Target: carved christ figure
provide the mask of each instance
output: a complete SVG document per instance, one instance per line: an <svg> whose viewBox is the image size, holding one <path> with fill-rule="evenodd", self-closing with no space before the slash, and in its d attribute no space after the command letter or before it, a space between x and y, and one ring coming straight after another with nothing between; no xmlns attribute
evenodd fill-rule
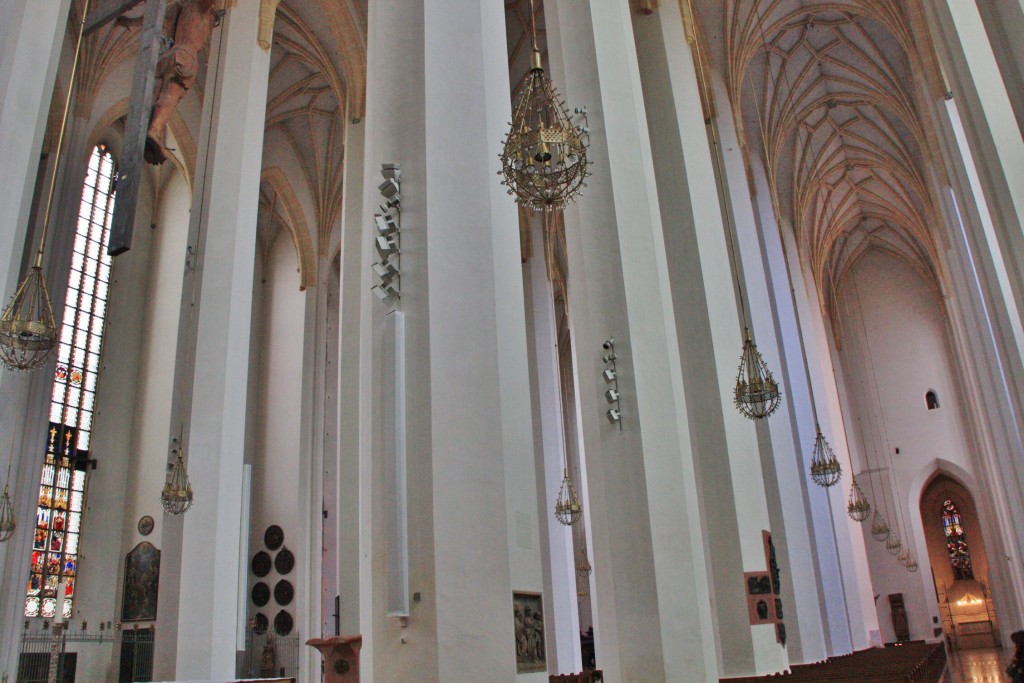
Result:
<svg viewBox="0 0 1024 683"><path fill-rule="evenodd" d="M165 17L164 34L173 41L172 46L160 59L157 66L152 112L148 129L144 157L149 164L160 165L167 159L168 151L164 145L167 124L178 104L193 86L198 73L200 52L208 45L213 29L218 22L218 14L215 10L216 0L178 0L169 4ZM122 25L130 26L142 23L140 19L119 19Z"/></svg>

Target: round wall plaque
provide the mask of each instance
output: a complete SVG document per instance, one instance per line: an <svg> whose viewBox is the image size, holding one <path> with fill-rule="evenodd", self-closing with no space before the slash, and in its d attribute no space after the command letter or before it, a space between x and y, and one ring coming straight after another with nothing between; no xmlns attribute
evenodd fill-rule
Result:
<svg viewBox="0 0 1024 683"><path fill-rule="evenodd" d="M291 551L285 547L275 556L274 565L279 574L286 575L291 572L294 566L294 557Z"/></svg>
<svg viewBox="0 0 1024 683"><path fill-rule="evenodd" d="M257 582L253 587L251 593L251 597L254 604L258 607L263 607L269 602L270 594L269 586L263 582Z"/></svg>
<svg viewBox="0 0 1024 683"><path fill-rule="evenodd" d="M280 526L274 525L268 527L265 533L264 540L267 548L272 551L276 550L281 547L284 539L284 533Z"/></svg>
<svg viewBox="0 0 1024 683"><path fill-rule="evenodd" d="M293 628L293 620L291 615L287 611L281 610L276 616L274 620L274 629L277 634L281 636L286 636L290 634Z"/></svg>
<svg viewBox="0 0 1024 683"><path fill-rule="evenodd" d="M269 554L263 550L254 555L251 564L251 568L254 575L260 578L264 577L270 572L271 566L271 559Z"/></svg>
<svg viewBox="0 0 1024 683"><path fill-rule="evenodd" d="M152 517L147 515L139 519L138 526L138 531L143 536L147 536L152 533L155 525Z"/></svg>
<svg viewBox="0 0 1024 683"><path fill-rule="evenodd" d="M274 596L277 603L282 606L290 604L294 596L294 589L291 583L287 579L283 579L278 581L274 589Z"/></svg>
<svg viewBox="0 0 1024 683"><path fill-rule="evenodd" d="M257 613L254 618L252 626L252 629L255 634L260 635L266 633L269 627L269 620L263 613Z"/></svg>

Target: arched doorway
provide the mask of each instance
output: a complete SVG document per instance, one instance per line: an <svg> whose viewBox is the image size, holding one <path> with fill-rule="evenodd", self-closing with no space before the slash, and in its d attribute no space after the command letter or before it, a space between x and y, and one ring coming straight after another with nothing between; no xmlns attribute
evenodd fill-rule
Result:
<svg viewBox="0 0 1024 683"><path fill-rule="evenodd" d="M923 490L920 501L920 509L929 560L937 598L943 635L952 649L991 647L999 643L995 610L989 587L989 564L982 531L973 497L965 486L945 473L939 472Z"/></svg>

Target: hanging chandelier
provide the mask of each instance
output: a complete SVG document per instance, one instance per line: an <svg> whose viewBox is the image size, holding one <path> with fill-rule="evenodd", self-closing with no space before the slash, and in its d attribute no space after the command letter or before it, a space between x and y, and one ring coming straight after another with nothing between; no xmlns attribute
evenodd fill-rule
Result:
<svg viewBox="0 0 1024 683"><path fill-rule="evenodd" d="M579 131L572 125L563 101L543 68L541 54L537 44L533 0L530 4L532 34L531 69L513 94L513 116L500 156L504 184L521 205L539 211L549 212L562 209L580 194L589 174L586 150Z"/></svg>
<svg viewBox="0 0 1024 683"><path fill-rule="evenodd" d="M912 573L916 573L919 568L918 562L911 556L907 564L905 565L908 572Z"/></svg>
<svg viewBox="0 0 1024 683"><path fill-rule="evenodd" d="M22 282L8 305L0 316L0 361L11 370L34 370L45 364L56 345L57 333L50 299L41 265L42 250L40 249L36 262Z"/></svg>
<svg viewBox="0 0 1024 683"><path fill-rule="evenodd" d="M872 522L871 531L872 537L877 541L882 542L886 541L889 537L891 530L888 524L876 509Z"/></svg>
<svg viewBox="0 0 1024 683"><path fill-rule="evenodd" d="M574 487L569 477L567 469L565 469L562 484L555 505L555 515L557 520L563 525L570 526L576 523L580 518L582 511L583 510Z"/></svg>
<svg viewBox="0 0 1024 683"><path fill-rule="evenodd" d="M580 550L576 565L576 572L582 581L586 579L592 574L592 566L588 558L585 547Z"/></svg>
<svg viewBox="0 0 1024 683"><path fill-rule="evenodd" d="M849 516L857 522L862 522L866 520L872 508L854 477L852 481L851 491L847 508Z"/></svg>
<svg viewBox="0 0 1024 683"><path fill-rule="evenodd" d="M0 362L10 370L25 371L38 369L46 363L57 344L57 331L50 298L42 269L43 258L53 205L57 178L61 163L63 147L78 69L85 24L89 11L90 0L86 0L82 12L62 118L56 145L54 166L51 174L39 244L34 264L0 316Z"/></svg>
<svg viewBox="0 0 1024 683"><path fill-rule="evenodd" d="M760 419L768 417L777 410L781 402L781 393L778 385L752 340L749 328L745 328L745 339L734 392L735 405L742 414L752 419Z"/></svg>
<svg viewBox="0 0 1024 683"><path fill-rule="evenodd" d="M578 587L577 594L578 598L584 598L589 596L589 583L588 579L592 572L592 567L588 559L585 548L580 550L575 568L578 580Z"/></svg>
<svg viewBox="0 0 1024 683"><path fill-rule="evenodd" d="M182 514L190 509L193 503L193 492L180 447L174 462L168 472L165 484L161 494L161 502L164 509L167 513L176 516Z"/></svg>
<svg viewBox="0 0 1024 683"><path fill-rule="evenodd" d="M816 423L816 436L810 468L812 481L825 489L834 485L841 479L842 469L840 464L828 442L822 433L820 427Z"/></svg>
<svg viewBox="0 0 1024 683"><path fill-rule="evenodd" d="M13 536L17 526L14 514L13 506L10 499L9 490L9 485L5 484L3 495L0 498L0 543L6 542Z"/></svg>
<svg viewBox="0 0 1024 683"><path fill-rule="evenodd" d="M897 562L906 568L908 566L912 558L909 550L904 550L897 558Z"/></svg>
<svg viewBox="0 0 1024 683"><path fill-rule="evenodd" d="M893 556L897 556L902 550L903 545L897 533L893 532L885 544L886 551Z"/></svg>

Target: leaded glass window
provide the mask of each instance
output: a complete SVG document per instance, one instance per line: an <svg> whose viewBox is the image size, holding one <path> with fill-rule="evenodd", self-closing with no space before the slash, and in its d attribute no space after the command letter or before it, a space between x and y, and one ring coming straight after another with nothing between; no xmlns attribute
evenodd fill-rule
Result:
<svg viewBox="0 0 1024 683"><path fill-rule="evenodd" d="M113 211L116 170L112 155L104 144L94 149L89 161L80 207L50 405L50 423L45 447L25 608L25 616L52 618L56 614L59 584L64 583L63 617L70 618L76 593L80 539L99 365L111 265L107 247Z"/></svg>
<svg viewBox="0 0 1024 683"><path fill-rule="evenodd" d="M962 519L958 506L951 500L947 499L943 502L942 522L954 575L954 580L969 579L974 578L970 555L963 528Z"/></svg>

